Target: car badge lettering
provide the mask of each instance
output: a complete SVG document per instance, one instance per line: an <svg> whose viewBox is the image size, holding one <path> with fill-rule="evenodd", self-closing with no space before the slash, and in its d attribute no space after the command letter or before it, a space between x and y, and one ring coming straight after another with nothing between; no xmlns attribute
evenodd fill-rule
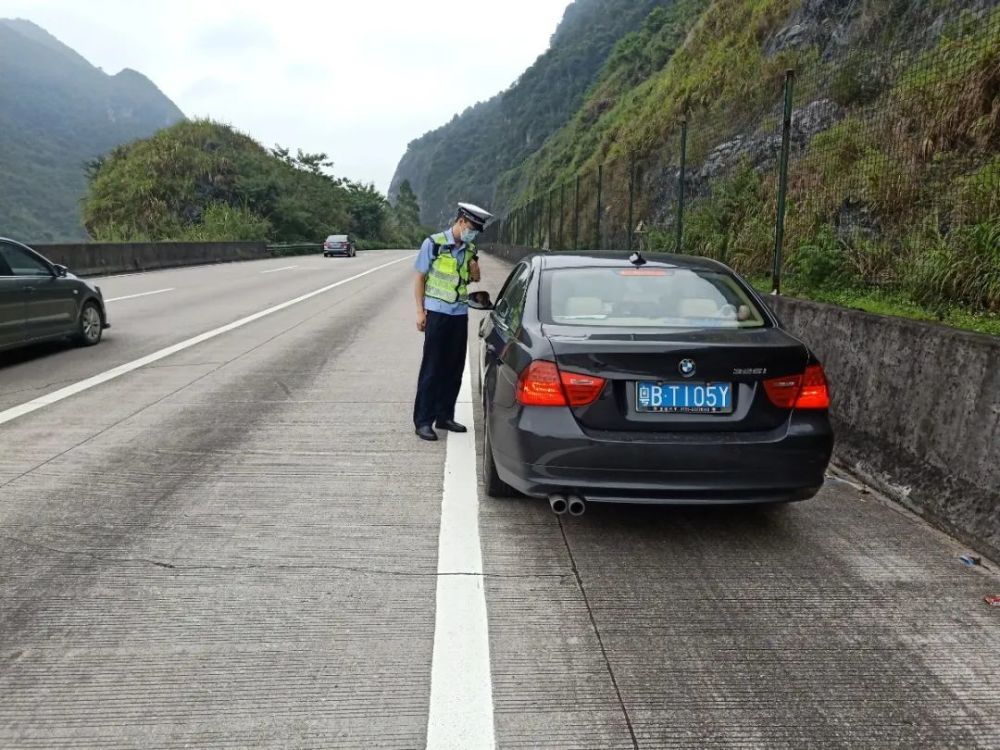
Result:
<svg viewBox="0 0 1000 750"><path fill-rule="evenodd" d="M684 359L680 361L678 368L681 375L686 378L694 377L696 370L696 365L693 359Z"/></svg>

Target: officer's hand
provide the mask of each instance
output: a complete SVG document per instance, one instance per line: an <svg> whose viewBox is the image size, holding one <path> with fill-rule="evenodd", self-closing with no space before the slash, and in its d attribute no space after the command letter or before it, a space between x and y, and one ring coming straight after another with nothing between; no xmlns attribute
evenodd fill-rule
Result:
<svg viewBox="0 0 1000 750"><path fill-rule="evenodd" d="M480 269L478 261L473 260L470 263L469 269L470 273L470 281L477 283L481 280L481 276Z"/></svg>
<svg viewBox="0 0 1000 750"><path fill-rule="evenodd" d="M416 328L420 332L424 332L426 328L427 315L425 310L420 310L417 314Z"/></svg>

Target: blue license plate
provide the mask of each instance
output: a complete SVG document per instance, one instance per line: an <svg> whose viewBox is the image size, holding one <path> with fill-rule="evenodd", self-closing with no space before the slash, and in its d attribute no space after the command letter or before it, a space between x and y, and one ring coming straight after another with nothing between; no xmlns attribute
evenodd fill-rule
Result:
<svg viewBox="0 0 1000 750"><path fill-rule="evenodd" d="M636 407L638 412L670 413L719 414L731 413L733 409L733 388L731 383L664 383L639 380L636 384Z"/></svg>

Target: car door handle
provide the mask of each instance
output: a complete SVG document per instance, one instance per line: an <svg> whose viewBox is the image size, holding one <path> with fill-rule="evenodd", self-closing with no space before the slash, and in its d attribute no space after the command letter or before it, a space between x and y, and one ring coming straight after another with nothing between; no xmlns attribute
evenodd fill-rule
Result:
<svg viewBox="0 0 1000 750"><path fill-rule="evenodd" d="M36 291L36 287L30 286L24 286L26 287L22 287L25 292L32 292Z"/></svg>

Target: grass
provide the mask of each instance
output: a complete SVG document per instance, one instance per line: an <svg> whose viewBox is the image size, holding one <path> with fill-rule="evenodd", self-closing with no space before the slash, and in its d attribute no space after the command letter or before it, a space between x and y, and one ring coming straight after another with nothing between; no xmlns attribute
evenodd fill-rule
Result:
<svg viewBox="0 0 1000 750"><path fill-rule="evenodd" d="M939 308L916 303L903 293L874 289L840 288L825 289L807 288L797 284L793 279L787 279L782 286L784 296L808 299L872 313L941 324L958 329L989 335L1000 336L1000 315L978 313L956 306ZM771 278L757 275L749 280L763 295L771 292Z"/></svg>

